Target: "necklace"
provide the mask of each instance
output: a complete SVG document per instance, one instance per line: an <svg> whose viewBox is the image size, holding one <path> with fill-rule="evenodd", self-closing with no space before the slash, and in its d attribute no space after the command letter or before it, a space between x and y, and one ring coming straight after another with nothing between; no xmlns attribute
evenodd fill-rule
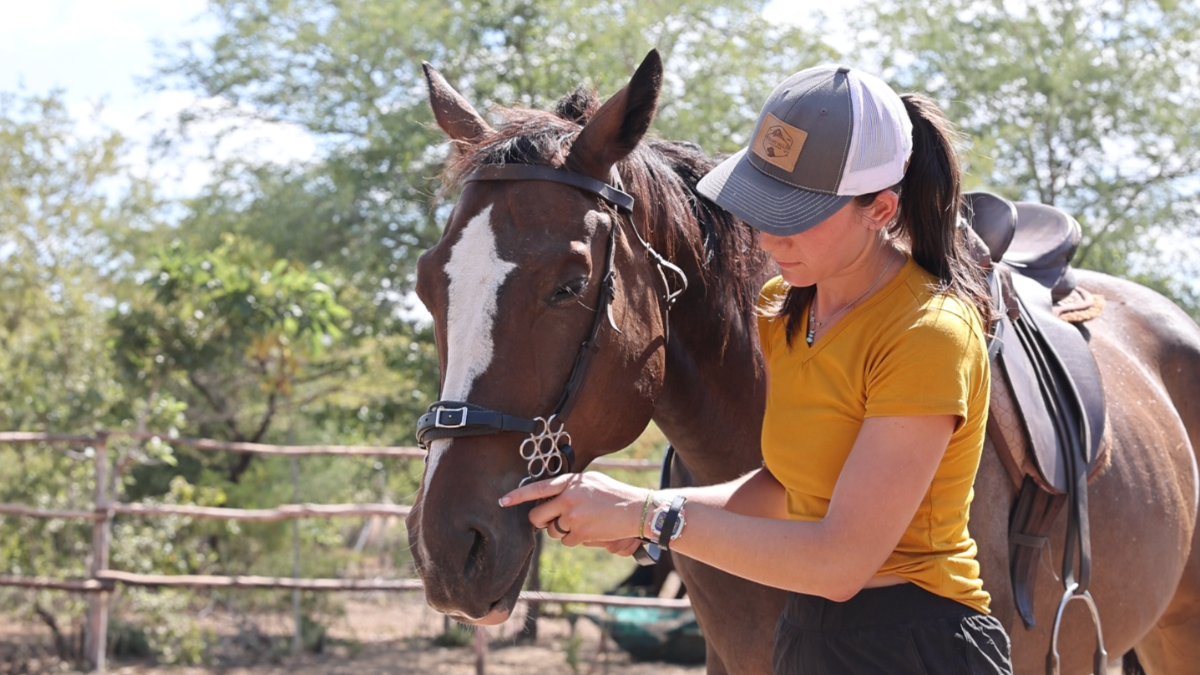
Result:
<svg viewBox="0 0 1200 675"><path fill-rule="evenodd" d="M875 288L882 278L890 268L895 257L893 254L889 259L887 264L879 274L868 289L861 295L832 314L823 321L818 323L815 318L815 311L816 297L815 292L809 306L808 317L808 325L805 340L808 346L812 347L817 329L827 324L840 314L846 311L868 296Z"/></svg>

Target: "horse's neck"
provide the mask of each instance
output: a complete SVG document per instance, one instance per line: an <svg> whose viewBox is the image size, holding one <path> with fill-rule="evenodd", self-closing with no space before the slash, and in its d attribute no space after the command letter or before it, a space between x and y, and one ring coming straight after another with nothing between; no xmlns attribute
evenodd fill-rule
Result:
<svg viewBox="0 0 1200 675"><path fill-rule="evenodd" d="M682 299L671 315L670 343L663 391L653 417L699 484L708 484L730 480L761 466L760 435L766 390L755 320L743 311L734 317L718 317L719 311L708 299L698 293Z"/></svg>

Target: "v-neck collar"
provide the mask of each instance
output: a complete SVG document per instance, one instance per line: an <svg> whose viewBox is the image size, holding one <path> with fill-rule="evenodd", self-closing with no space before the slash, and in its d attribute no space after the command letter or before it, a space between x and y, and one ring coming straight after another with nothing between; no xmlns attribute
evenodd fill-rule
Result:
<svg viewBox="0 0 1200 675"><path fill-rule="evenodd" d="M811 346L805 341L807 351L804 357L805 362L812 359L820 351L862 312L881 301L902 285L913 272L917 266L912 257L905 252L906 260L895 277L860 304L849 311L825 334L815 341ZM809 312L807 306L803 313L803 318L799 333L801 335L807 335L809 320ZM810 306L815 299L815 292L813 298L809 300Z"/></svg>

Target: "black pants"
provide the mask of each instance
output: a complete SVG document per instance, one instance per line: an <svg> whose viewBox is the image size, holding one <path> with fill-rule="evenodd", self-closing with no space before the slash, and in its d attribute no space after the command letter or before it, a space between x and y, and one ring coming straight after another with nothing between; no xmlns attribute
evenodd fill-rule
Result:
<svg viewBox="0 0 1200 675"><path fill-rule="evenodd" d="M958 602L938 596L909 583L895 586L863 590L846 602L839 603L815 596L791 593L777 625L773 660L775 675L914 675L937 674L987 675L1012 673L1009 639L999 621Z"/></svg>

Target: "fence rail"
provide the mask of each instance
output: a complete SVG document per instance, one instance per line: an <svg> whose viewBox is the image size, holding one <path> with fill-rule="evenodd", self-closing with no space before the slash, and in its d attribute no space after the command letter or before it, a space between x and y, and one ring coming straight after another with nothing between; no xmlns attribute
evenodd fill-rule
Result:
<svg viewBox="0 0 1200 675"><path fill-rule="evenodd" d="M106 516L102 513L95 511L50 509L34 508L16 504L0 504L0 515L6 515L45 519L100 520Z"/></svg>
<svg viewBox="0 0 1200 675"><path fill-rule="evenodd" d="M108 569L112 519L116 515L145 517L180 516L209 519L267 522L308 518L357 517L401 517L410 514L410 506L390 504L286 504L266 509L254 509L115 502L109 498L107 487L109 471L108 440L117 436L147 441L158 438L168 443L202 450L292 457L311 456L365 456L422 459L426 453L421 448L397 446L285 446L176 437L150 432L111 430L89 436L0 431L0 444L46 444L90 447L93 451L96 487L93 509L45 509L16 504L0 504L0 515L46 519L88 520L93 522L92 564L89 579L65 579L0 575L0 586L63 590L91 595L84 655L96 673L105 671L108 621L108 597L116 584L156 587L292 589L320 591L378 591L403 592L423 590L419 579L345 579L245 576L183 575L149 575ZM684 600L533 591L522 591L519 599L529 604L568 603L622 607L647 607L681 609L691 606ZM619 460L602 458L592 462L591 467L630 470L657 470L660 463L647 460ZM476 649L482 649L477 634Z"/></svg>

